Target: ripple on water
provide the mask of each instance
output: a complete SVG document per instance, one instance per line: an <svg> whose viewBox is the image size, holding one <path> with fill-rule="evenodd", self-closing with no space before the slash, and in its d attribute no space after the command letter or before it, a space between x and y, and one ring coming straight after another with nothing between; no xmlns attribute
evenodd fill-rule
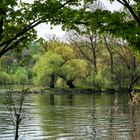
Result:
<svg viewBox="0 0 140 140"><path fill-rule="evenodd" d="M24 105L25 110L29 113L27 115L28 119L24 121L20 128L21 137L23 137L23 140L112 140L133 140L132 133L136 133L138 139L140 135L140 114L138 110L135 114L131 114L127 105L127 101L122 100L119 106L119 110L121 113L114 112L113 107L114 103L109 99L114 99L113 95L108 95L112 97L106 97L106 102L102 98L105 98L105 94L103 97L101 95L96 99L93 98L92 95L86 95L85 98L84 95L80 95L73 96L73 100L69 99L74 102L69 105L69 100L65 96L55 95L54 99L55 101L55 105L50 105L50 99L48 95L31 95L30 97ZM13 128L8 118L7 117L8 113L2 104L0 107L0 140L9 140L13 138ZM65 104L62 103L65 102Z"/></svg>

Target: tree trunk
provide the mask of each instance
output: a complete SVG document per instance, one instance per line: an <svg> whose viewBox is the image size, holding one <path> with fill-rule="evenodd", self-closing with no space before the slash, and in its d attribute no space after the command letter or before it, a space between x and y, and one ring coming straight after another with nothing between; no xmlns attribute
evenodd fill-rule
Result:
<svg viewBox="0 0 140 140"><path fill-rule="evenodd" d="M95 71L96 73L97 71L97 66L96 55L97 41L97 33L95 31L95 39L94 37L95 41L93 41L93 35L90 36L90 43L92 51L93 59L93 63ZM92 32L92 34L93 34L93 33Z"/></svg>
<svg viewBox="0 0 140 140"><path fill-rule="evenodd" d="M130 70L131 76L131 80L129 88L129 90L133 90L132 89L134 85L137 81L139 76L138 75L136 71L137 66L136 65L136 58L137 57L133 56L131 64L131 72Z"/></svg>
<svg viewBox="0 0 140 140"><path fill-rule="evenodd" d="M93 48L93 59L95 60L93 60L95 71L96 73L97 71L97 67L96 54L96 48Z"/></svg>
<svg viewBox="0 0 140 140"><path fill-rule="evenodd" d="M137 82L139 78L139 75L136 71L137 67L136 62L136 58L137 57L133 56L131 66L131 79L129 87L129 91L133 91L132 90L134 86ZM130 97L132 101L132 95L130 92Z"/></svg>
<svg viewBox="0 0 140 140"><path fill-rule="evenodd" d="M114 70L114 66L113 53L112 48L110 46L107 41L107 39L104 35L105 48L106 47L109 54L110 60L110 69L112 75Z"/></svg>
<svg viewBox="0 0 140 140"><path fill-rule="evenodd" d="M111 69L111 74L113 74L114 68L113 55L114 54L110 53L110 61L111 67L110 65Z"/></svg>
<svg viewBox="0 0 140 140"><path fill-rule="evenodd" d="M51 78L50 83L50 88L55 88L55 73L52 73L50 77Z"/></svg>
<svg viewBox="0 0 140 140"><path fill-rule="evenodd" d="M66 84L70 87L68 88L75 88L75 85L73 84L73 80L69 80L67 82L66 80Z"/></svg>

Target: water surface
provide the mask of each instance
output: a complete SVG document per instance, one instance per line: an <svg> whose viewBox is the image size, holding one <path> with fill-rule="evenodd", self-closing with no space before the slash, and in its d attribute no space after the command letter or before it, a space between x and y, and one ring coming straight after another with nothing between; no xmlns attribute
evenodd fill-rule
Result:
<svg viewBox="0 0 140 140"><path fill-rule="evenodd" d="M74 95L70 94L59 95L49 94L30 94L25 102L24 107L27 113L26 119L20 128L20 139L27 140L139 140L140 136L140 110L138 106L136 109L128 107L129 96L126 94L78 94ZM9 119L7 110L2 101L4 94L0 94L0 140L12 140L14 136L13 129L13 125ZM114 102L117 97L118 101L118 104L114 106Z"/></svg>

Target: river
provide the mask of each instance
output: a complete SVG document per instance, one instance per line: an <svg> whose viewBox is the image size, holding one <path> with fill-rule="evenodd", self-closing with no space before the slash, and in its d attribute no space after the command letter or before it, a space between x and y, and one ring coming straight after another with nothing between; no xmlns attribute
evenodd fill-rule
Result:
<svg viewBox="0 0 140 140"><path fill-rule="evenodd" d="M128 94L107 94L104 93L100 94L41 94L29 94L24 104L24 108L26 113L26 118L23 122L20 127L20 139L25 140L140 140L140 107L134 108L128 105L129 98ZM12 124L9 118L9 113L6 108L2 101L5 95L6 94L0 94L0 140L14 140L14 129ZM117 98L117 105L114 103Z"/></svg>

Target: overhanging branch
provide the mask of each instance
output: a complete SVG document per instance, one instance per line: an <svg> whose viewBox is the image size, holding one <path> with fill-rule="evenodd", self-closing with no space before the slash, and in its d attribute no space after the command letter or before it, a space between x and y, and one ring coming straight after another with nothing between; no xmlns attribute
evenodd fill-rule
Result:
<svg viewBox="0 0 140 140"><path fill-rule="evenodd" d="M13 45L9 45L13 43L14 45L16 41L16 43L18 44L21 39L17 39L19 38L22 38L23 41L24 38L21 37L27 32L35 27L41 23L45 22L47 21L42 19L44 19L42 15L42 18L39 18L35 20L29 24L20 31L13 37L9 39L8 39L5 41L0 43L0 49L1 47L0 53L0 57L4 54L11 49L13 49ZM72 2L74 2L74 0L67 0L66 2L62 4L57 8L55 13L54 14L58 13L57 12L68 4ZM17 41L15 40L19 40Z"/></svg>
<svg viewBox="0 0 140 140"><path fill-rule="evenodd" d="M138 24L140 28L140 19L135 12L132 7L126 0L122 0L121 2L121 0L117 0L117 1L127 8L137 23L138 23Z"/></svg>

